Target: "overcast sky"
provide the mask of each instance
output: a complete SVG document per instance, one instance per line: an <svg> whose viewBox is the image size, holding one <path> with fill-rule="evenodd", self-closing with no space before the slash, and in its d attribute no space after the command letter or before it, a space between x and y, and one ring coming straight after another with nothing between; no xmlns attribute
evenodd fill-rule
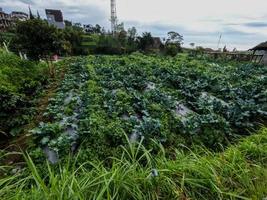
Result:
<svg viewBox="0 0 267 200"><path fill-rule="evenodd" d="M120 22L124 22L126 28L134 26L138 29L139 33L146 31L152 32L154 36L164 37L168 31L176 31L183 35L185 46L192 42L207 47L216 48L221 33L222 37L220 47L222 48L225 44L230 50L235 47L239 49L248 49L259 43L267 40L267 0L117 0L117 11ZM44 8L59 9L63 11L64 18L76 22L96 24L97 23L109 30L110 6L110 0L0 0L0 6L4 11L9 12L14 10L21 11L28 11L28 5L31 5L33 13L38 9L42 17L45 17Z"/></svg>

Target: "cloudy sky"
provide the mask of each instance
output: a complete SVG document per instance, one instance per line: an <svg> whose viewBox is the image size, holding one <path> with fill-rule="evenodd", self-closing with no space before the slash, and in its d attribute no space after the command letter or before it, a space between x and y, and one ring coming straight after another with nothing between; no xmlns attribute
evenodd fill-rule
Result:
<svg viewBox="0 0 267 200"><path fill-rule="evenodd" d="M169 30L176 31L183 35L185 46L192 42L207 47L217 48L219 37L222 33L221 48L225 45L230 49L235 47L239 49L247 49L259 43L267 40L267 0L117 0L117 9L119 21L124 22L126 28L134 26L138 29L139 33L146 31L152 32L154 36L164 37ZM38 9L41 15L45 17L44 8L61 9L65 17L63 18L76 22L96 24L97 23L109 29L110 0L0 0L0 6L4 11L9 12L13 10L24 11L28 10L30 4L34 12Z"/></svg>

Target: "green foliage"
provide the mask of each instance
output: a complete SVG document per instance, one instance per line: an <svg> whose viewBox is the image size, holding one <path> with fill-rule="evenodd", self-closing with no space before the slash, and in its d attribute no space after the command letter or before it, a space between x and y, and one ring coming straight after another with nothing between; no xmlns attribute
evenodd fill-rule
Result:
<svg viewBox="0 0 267 200"><path fill-rule="evenodd" d="M114 35L106 34L104 34L104 33L100 35L92 34L90 36L86 35L86 38L91 38L91 40L89 41L84 40L83 45L86 46L89 51L98 54L104 54L113 55L131 53L139 50L143 51L147 51L148 50L153 46L154 42L151 33L144 33L142 37L137 37L137 33L135 27L133 27L126 32L123 28Z"/></svg>
<svg viewBox="0 0 267 200"><path fill-rule="evenodd" d="M237 145L232 145L222 153L218 153L237 138L250 134L249 130L259 129L259 122L266 121L266 80L267 70L261 66L245 63L216 63L203 59L193 59L185 54L180 54L174 58L166 57L146 56L136 53L128 56L95 56L70 58L63 61L67 68L64 79L59 86L57 92L51 99L44 115L45 121L31 131L38 147L25 157L27 167L22 170L1 166L0 196L6 199L261 199L266 197L267 130L263 128L258 134L244 139ZM40 80L44 73L45 65L37 66L33 63L21 60L12 54L0 52L1 103L1 116L13 117L1 123L7 124L13 120L17 120L16 111L27 120L29 109L29 96L35 94L37 86L41 86ZM45 161L40 148L48 148L56 152L61 162L52 166ZM77 157L68 157L79 149ZM26 115L19 109L21 105L25 108ZM0 160L5 156L1 151ZM13 77L18 77L18 81Z"/></svg>
<svg viewBox="0 0 267 200"><path fill-rule="evenodd" d="M48 23L42 20L37 19L27 20L28 21L19 22L16 27L16 37L13 43L17 50L27 54L28 57L34 60L38 60L42 58L46 58L54 54L59 54L61 49L62 43L62 38L59 31L56 27L48 25Z"/></svg>
<svg viewBox="0 0 267 200"><path fill-rule="evenodd" d="M174 56L172 57L176 56L181 49L182 48L178 48L175 44L166 44L165 47L165 54L169 56Z"/></svg>
<svg viewBox="0 0 267 200"><path fill-rule="evenodd" d="M97 36L91 35L91 41L87 42L82 43L89 47L93 48L94 53L99 54L104 54L113 55L129 53L136 51L137 51L138 47L137 41L135 35L128 35L126 31L125 32L124 30L119 32L115 35L107 35L103 34L99 36L98 35L96 40L95 37ZM133 34L135 33L130 33Z"/></svg>
<svg viewBox="0 0 267 200"><path fill-rule="evenodd" d="M267 178L266 173L267 149L267 129L263 128L258 134L243 140L238 144L230 147L223 153L214 153L209 151L205 148L194 146L194 149L189 149L183 146L176 150L171 159L166 156L164 148L161 145L154 143L159 150L157 154L152 155L150 150L144 147L142 143L132 144L128 141L127 146L121 146L122 153L105 159L109 161L109 167L102 162L96 160L78 164L79 157L84 155L80 152L76 158L69 158L65 162L55 166L50 165L48 162L41 165L37 165L29 154L25 154L25 158L27 166L24 170L16 170L14 175L14 171L11 167L1 166L0 170L5 171L5 176L1 177L0 182L0 194L2 198L7 199L123 199L212 199L216 200L227 199L262 199L266 197Z"/></svg>
<svg viewBox="0 0 267 200"><path fill-rule="evenodd" d="M98 45L97 43L96 53L99 54L122 54L123 52L123 47L118 38L113 36L114 35L106 35L102 34L99 38Z"/></svg>
<svg viewBox="0 0 267 200"><path fill-rule="evenodd" d="M0 35L0 44L2 47L3 43L7 43L6 44L8 47L9 45L12 41L14 39L15 35L14 33L6 32L1 32Z"/></svg>
<svg viewBox="0 0 267 200"><path fill-rule="evenodd" d="M82 36L82 46L80 46L84 49L85 53L86 51L90 54L92 54L96 52L97 45L99 41L99 38L100 36L96 34L87 34Z"/></svg>
<svg viewBox="0 0 267 200"><path fill-rule="evenodd" d="M256 129L260 121L266 119L266 94L265 89L266 81L264 77L267 72L264 68L245 63L244 64L234 63L227 65L211 63L206 60L193 60L182 54L173 58L154 57L135 54L128 56L90 56L86 58L74 58L68 61L69 69L55 97L51 99L45 116L54 124L62 124L62 130L57 134L51 133L51 136L47 135L46 126L41 126L36 141L42 141L42 137L51 139L53 148L63 152L68 152L74 143L79 143L81 149L86 152L83 159L87 160L93 157L103 158L108 155L112 155L118 151L118 146L125 144L124 134L136 142L143 138L145 146L152 147L151 138L163 144L167 149L176 147L181 143L187 145L200 144L214 150L219 150L233 141L238 137L249 134L248 130ZM68 134L70 127L75 136ZM62 135L66 136L66 140L62 140ZM64 154L59 155L64 158Z"/></svg>
<svg viewBox="0 0 267 200"><path fill-rule="evenodd" d="M38 90L45 84L47 83L48 75L48 71L47 66L43 63L37 64L24 60L22 60L14 54L5 52L1 50L0 53L0 103L0 131L9 133L10 131L14 134L19 130L18 128L22 125L28 122L33 111L31 107L32 107L34 99L33 100L32 96L37 94Z"/></svg>
<svg viewBox="0 0 267 200"><path fill-rule="evenodd" d="M82 55L86 53L82 46L83 38L84 33L82 28L75 26L68 26L62 30L50 25L45 21L38 19L34 19L23 22L20 22L16 27L15 38L12 42L12 46L18 51L25 53L32 59L36 60L49 58L54 54L61 55Z"/></svg>
<svg viewBox="0 0 267 200"><path fill-rule="evenodd" d="M70 47L69 54L72 55L80 55L84 54L82 47L83 34L83 30L72 26L70 27L66 27L63 31L65 41L70 43ZM65 49L67 48L62 48Z"/></svg>
<svg viewBox="0 0 267 200"><path fill-rule="evenodd" d="M168 32L168 37L165 44L165 54L171 56L175 56L180 52L182 51L181 47L183 40L183 35L182 37L179 33L172 31L170 32Z"/></svg>
<svg viewBox="0 0 267 200"><path fill-rule="evenodd" d="M154 43L153 38L151 34L152 33L146 32L145 32L141 35L143 36L138 38L139 40L139 48L143 51L147 51Z"/></svg>
<svg viewBox="0 0 267 200"><path fill-rule="evenodd" d="M90 24L86 25L84 25L85 29L85 32L89 34L103 34L106 32L102 30L104 29L98 24L97 24L94 26Z"/></svg>

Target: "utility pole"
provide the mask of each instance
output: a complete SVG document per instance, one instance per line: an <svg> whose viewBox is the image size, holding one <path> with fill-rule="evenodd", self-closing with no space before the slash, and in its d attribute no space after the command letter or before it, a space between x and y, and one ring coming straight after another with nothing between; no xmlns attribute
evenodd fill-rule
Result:
<svg viewBox="0 0 267 200"><path fill-rule="evenodd" d="M117 17L116 4L116 0L111 0L111 20L110 18L111 22L111 31L113 35L117 30L116 31L117 27L117 23L118 21Z"/></svg>

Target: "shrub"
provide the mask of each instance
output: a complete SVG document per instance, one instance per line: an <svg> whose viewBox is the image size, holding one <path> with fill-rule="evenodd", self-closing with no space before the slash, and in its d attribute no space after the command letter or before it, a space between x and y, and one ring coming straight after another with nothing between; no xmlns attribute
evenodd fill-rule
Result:
<svg viewBox="0 0 267 200"><path fill-rule="evenodd" d="M32 110L31 108L33 100L32 96L36 94L39 89L45 84L47 83L48 76L47 67L44 63L37 64L26 60L22 60L17 56L11 53L8 53L1 50L0 53L0 103L0 131L8 133L12 130L14 131L24 124L28 122Z"/></svg>

